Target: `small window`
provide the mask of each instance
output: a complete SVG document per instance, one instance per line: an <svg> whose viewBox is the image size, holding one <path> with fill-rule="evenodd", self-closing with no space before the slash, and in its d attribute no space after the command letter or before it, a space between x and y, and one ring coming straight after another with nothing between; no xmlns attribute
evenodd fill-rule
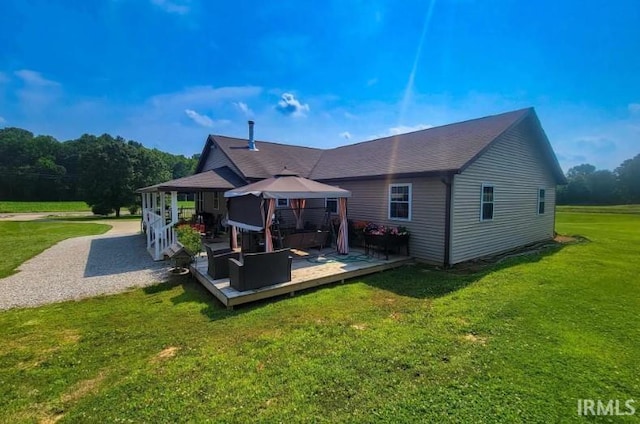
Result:
<svg viewBox="0 0 640 424"><path fill-rule="evenodd" d="M488 185L482 184L480 220L485 221L492 220L494 215L494 188L492 185Z"/></svg>
<svg viewBox="0 0 640 424"><path fill-rule="evenodd" d="M337 198L326 198L325 201L325 211L335 214L337 213L337 207L338 201L337 203Z"/></svg>
<svg viewBox="0 0 640 424"><path fill-rule="evenodd" d="M288 207L289 205L289 199L287 198L283 199L277 199L277 207Z"/></svg>
<svg viewBox="0 0 640 424"><path fill-rule="evenodd" d="M196 193L196 203L195 201L196 206L196 210L197 212L201 212L204 211L204 192L200 192Z"/></svg>
<svg viewBox="0 0 640 424"><path fill-rule="evenodd" d="M220 192L213 192L213 207L215 210L219 210L220 208Z"/></svg>
<svg viewBox="0 0 640 424"><path fill-rule="evenodd" d="M545 212L545 195L546 189L542 188L541 187L538 191L538 214L544 214Z"/></svg>
<svg viewBox="0 0 640 424"><path fill-rule="evenodd" d="M412 184L390 184L389 189L389 219L404 220L411 220L411 197Z"/></svg>

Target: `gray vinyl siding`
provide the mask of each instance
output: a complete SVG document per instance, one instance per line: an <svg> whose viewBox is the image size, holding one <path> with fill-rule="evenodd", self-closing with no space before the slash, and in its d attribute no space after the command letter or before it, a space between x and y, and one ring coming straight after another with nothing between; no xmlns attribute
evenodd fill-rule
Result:
<svg viewBox="0 0 640 424"><path fill-rule="evenodd" d="M227 212L226 204L226 200L224 197L224 192L220 192L219 197L219 209L214 208L214 196L213 192L204 192L204 211L211 213L215 215L221 214L221 215L225 216Z"/></svg>
<svg viewBox="0 0 640 424"><path fill-rule="evenodd" d="M528 124L526 120L504 134L480 157L465 170L454 177L452 215L451 263L456 263L509 250L524 245L538 241L552 238L554 234L555 208L555 181L533 138L528 131ZM483 183L494 185L494 204L493 221L480 221L481 189ZM545 188L545 214L538 215L538 188Z"/></svg>
<svg viewBox="0 0 640 424"><path fill-rule="evenodd" d="M442 263L444 259L444 234L446 205L445 203L446 187L438 178L417 178L415 179L403 179L338 182L337 185L352 192L352 197L348 199L348 216L349 220L369 221L380 225L395 226L406 226L410 232L410 256L429 262ZM412 186L411 221L397 220L388 220L388 208L389 184L402 184L411 182Z"/></svg>
<svg viewBox="0 0 640 424"><path fill-rule="evenodd" d="M218 148L215 143L210 147L210 151L207 157L205 164L203 165L202 172L222 167L227 166L240 176L244 176L239 170L222 151Z"/></svg>

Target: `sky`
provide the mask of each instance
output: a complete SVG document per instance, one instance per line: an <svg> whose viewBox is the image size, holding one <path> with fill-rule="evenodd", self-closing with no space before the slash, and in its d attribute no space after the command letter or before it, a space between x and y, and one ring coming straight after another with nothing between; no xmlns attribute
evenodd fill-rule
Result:
<svg viewBox="0 0 640 424"><path fill-rule="evenodd" d="M85 133L118 135L164 151L189 156L201 152L208 133L247 138L247 119L254 119L256 139L323 148L332 147L533 106L564 170L584 162L611 170L640 151L640 0L584 1L449 0L431 1L333 0L320 1L108 0L1 0L0 5L0 126L25 128L37 134L49 134L62 141L76 138Z"/></svg>

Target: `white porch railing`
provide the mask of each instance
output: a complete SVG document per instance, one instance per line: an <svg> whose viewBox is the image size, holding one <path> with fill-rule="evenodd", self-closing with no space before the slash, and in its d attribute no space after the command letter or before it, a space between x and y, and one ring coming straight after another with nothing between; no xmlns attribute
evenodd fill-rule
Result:
<svg viewBox="0 0 640 424"><path fill-rule="evenodd" d="M146 227L147 247L149 252L155 260L163 260L165 250L171 245L176 242L176 236L173 222L166 223L164 218L149 210L144 211Z"/></svg>
<svg viewBox="0 0 640 424"><path fill-rule="evenodd" d="M174 227L178 221L177 192L171 192L171 208L166 207L164 193L143 193L143 225L146 231L147 249L154 260L163 260L165 252L169 246L175 243L177 239Z"/></svg>

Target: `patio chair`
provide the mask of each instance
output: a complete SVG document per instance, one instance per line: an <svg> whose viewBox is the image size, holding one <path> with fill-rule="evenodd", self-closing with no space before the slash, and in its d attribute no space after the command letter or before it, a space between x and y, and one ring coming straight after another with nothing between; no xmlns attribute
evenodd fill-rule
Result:
<svg viewBox="0 0 640 424"><path fill-rule="evenodd" d="M229 258L239 259L240 252L234 252L233 250L229 249L212 250L209 246L205 245L208 261L208 268L207 273L215 280L229 277Z"/></svg>
<svg viewBox="0 0 640 424"><path fill-rule="evenodd" d="M239 291L243 291L250 290L281 283L291 281L291 268L293 259L290 255L290 249L281 249L270 252L247 253L242 255L242 261L235 259L229 259L229 268L230 286Z"/></svg>

